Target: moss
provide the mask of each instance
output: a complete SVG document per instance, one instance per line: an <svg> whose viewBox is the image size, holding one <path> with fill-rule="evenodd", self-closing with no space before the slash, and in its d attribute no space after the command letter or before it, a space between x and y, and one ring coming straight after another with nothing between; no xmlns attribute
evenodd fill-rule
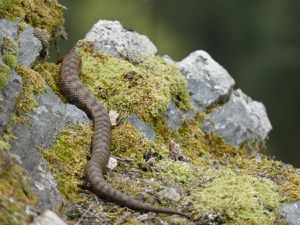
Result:
<svg viewBox="0 0 300 225"><path fill-rule="evenodd" d="M38 27L47 29L49 33L54 33L57 28L62 25L64 21L63 14L63 7L55 0L50 1L32 0L6 0L1 2L0 7L0 17L12 20L19 18L20 20L33 25L34 27Z"/></svg>
<svg viewBox="0 0 300 225"><path fill-rule="evenodd" d="M0 5L0 13L5 12L3 11L7 10L11 3L11 0L1 0Z"/></svg>
<svg viewBox="0 0 300 225"><path fill-rule="evenodd" d="M171 99L173 99L181 106L186 108L190 105L188 99L184 98L180 99L178 96L183 96L187 93L186 88L186 82L183 77L173 66L169 65L157 58L150 59L139 66L135 66L126 61L121 61L113 57L99 54L92 54L90 49L82 48L82 79L87 87L108 109L112 109L118 111L122 117L127 117L130 113L134 113L146 121L151 121L153 117L156 117L165 111Z"/></svg>
<svg viewBox="0 0 300 225"><path fill-rule="evenodd" d="M1 137L0 138L0 152L3 151L7 151L11 149L11 145L10 144L11 140L15 138L15 137L12 130L13 130L13 126L15 123L15 116L11 116L9 122L5 127L5 129L4 129Z"/></svg>
<svg viewBox="0 0 300 225"><path fill-rule="evenodd" d="M29 110L32 110L37 104L35 97L37 95L44 91L46 87L45 84L44 80L39 73L35 72L35 71L24 66L18 65L16 68L17 73L22 77L23 86L22 91L18 98L17 104L16 106L19 113L22 113Z"/></svg>
<svg viewBox="0 0 300 225"><path fill-rule="evenodd" d="M51 88L60 98L62 101L66 102L68 101L66 97L61 90L59 86L59 65L53 63L49 63L45 62L46 63L39 63L35 65L34 70L40 74L41 76L45 81Z"/></svg>
<svg viewBox="0 0 300 225"><path fill-rule="evenodd" d="M194 178L194 172L195 168L192 168L190 164L184 162L178 161L173 161L168 159L164 159L164 160L159 161L156 166L156 167L160 172L162 177L184 184L190 183Z"/></svg>
<svg viewBox="0 0 300 225"><path fill-rule="evenodd" d="M20 22L19 25L19 32L21 32L25 30L29 25L28 24L24 22Z"/></svg>
<svg viewBox="0 0 300 225"><path fill-rule="evenodd" d="M112 144L111 149L114 155L119 157L123 157L126 159L133 159L134 161L133 165L137 166L139 164L143 162L143 155L151 149L155 151L160 154L165 154L166 156L167 151L166 147L160 144L146 139L132 124L128 123L124 123L112 130Z"/></svg>
<svg viewBox="0 0 300 225"><path fill-rule="evenodd" d="M178 107L183 110L190 110L191 108L191 103L189 97L188 89L187 86L187 82L185 78L180 72L176 66L168 63L158 56L154 58L151 58L142 63L139 67L144 69L153 76L158 77L159 77L166 82L170 91L171 96L172 100L177 106Z"/></svg>
<svg viewBox="0 0 300 225"><path fill-rule="evenodd" d="M220 175L212 178L213 180L205 185L205 187L194 191L192 194L191 198L195 205L194 205L199 217L208 213L215 214L220 213L226 220L225 224L274 224L274 223L278 217L281 197L277 191L277 186L270 180L263 178L258 178L248 175L244 175L234 172L229 169L224 169Z"/></svg>
<svg viewBox="0 0 300 225"><path fill-rule="evenodd" d="M89 149L90 149L92 131L90 126L82 125L73 125L75 126L64 129L56 139L56 143L51 149L47 150L42 150L43 155L45 159L49 162L50 168L55 178L59 185L59 189L66 199L76 202L83 201L84 197L79 193L78 183L79 185L83 176L84 168L88 157L90 153ZM66 182L66 175L68 178L68 182Z"/></svg>
<svg viewBox="0 0 300 225"><path fill-rule="evenodd" d="M228 166L226 167L239 168L243 174L247 174L254 175L258 177L265 177L274 182L278 185L278 189L282 197L284 197L286 201L300 201L300 169L293 168L291 165L287 165L279 161L268 159L267 156L259 155L260 161L255 158L248 158L242 159L238 157L234 157L227 159L224 163Z"/></svg>
<svg viewBox="0 0 300 225"><path fill-rule="evenodd" d="M6 65L0 65L0 90L2 90L2 89L6 84L8 81L9 76L11 72L11 69Z"/></svg>
<svg viewBox="0 0 300 225"><path fill-rule="evenodd" d="M17 63L17 59L15 55L13 54L6 54L8 55L3 55L2 58L3 58L3 62L8 65L11 70L12 70L16 67Z"/></svg>
<svg viewBox="0 0 300 225"><path fill-rule="evenodd" d="M36 195L32 192L30 184L26 177L25 173L19 165L17 160L13 157L7 153L0 152L0 193L1 197L0 202L1 207L0 214L0 224L8 225L27 224L32 220L31 216L26 213L27 207L35 207L37 203L37 199Z"/></svg>

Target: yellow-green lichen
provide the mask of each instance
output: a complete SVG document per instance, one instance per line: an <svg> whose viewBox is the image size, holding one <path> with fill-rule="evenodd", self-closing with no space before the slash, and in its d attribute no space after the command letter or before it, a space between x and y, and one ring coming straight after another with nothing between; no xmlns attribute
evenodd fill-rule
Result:
<svg viewBox="0 0 300 225"><path fill-rule="evenodd" d="M0 224L7 225L24 225L29 223L32 219L30 215L26 211L28 206L33 207L37 204L37 199L36 195L32 191L29 182L24 172L16 159L7 153L0 152L0 208L1 206L0 215Z"/></svg>
<svg viewBox="0 0 300 225"><path fill-rule="evenodd" d="M277 190L277 185L268 179L255 177L248 175L244 175L225 168L220 175L213 178L211 182L207 183L204 188L198 188L191 194L191 199L194 203L194 207L198 213L198 218L207 213L216 214L221 214L223 218L227 218L225 224L274 224L274 223L278 217L281 204L281 198Z"/></svg>
<svg viewBox="0 0 300 225"><path fill-rule="evenodd" d="M39 73L29 68L24 66L18 65L16 68L17 73L22 77L22 81L23 85L22 89L22 93L19 95L17 103L17 109L19 113L26 112L24 111L32 110L37 104L35 97L37 95L44 91L46 86L44 80Z"/></svg>
<svg viewBox="0 0 300 225"><path fill-rule="evenodd" d="M164 112L172 99L186 109L189 105L188 99L184 97L181 99L177 96L187 96L186 82L181 74L173 66L169 65L157 58L153 58L148 60L139 66L135 66L128 62L119 60L113 57L97 54L92 54L90 50L83 49L81 53L82 55L82 80L90 91L109 109L113 109L122 114L121 117L126 117L131 113L135 113L141 118L148 121Z"/></svg>
<svg viewBox="0 0 300 225"><path fill-rule="evenodd" d="M0 17L12 20L16 20L18 18L25 21L27 23L31 24L35 27L38 27L47 29L49 33L54 33L57 28L62 25L64 21L63 14L63 7L55 0L48 1L34 0L5 0L0 2Z"/></svg>

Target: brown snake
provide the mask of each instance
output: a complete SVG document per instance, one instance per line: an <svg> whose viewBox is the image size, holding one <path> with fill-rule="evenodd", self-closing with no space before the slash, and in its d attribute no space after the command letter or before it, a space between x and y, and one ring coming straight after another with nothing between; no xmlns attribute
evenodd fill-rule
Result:
<svg viewBox="0 0 300 225"><path fill-rule="evenodd" d="M70 53L63 57L59 75L60 87L72 103L87 113L87 114L93 121L94 133L92 143L92 155L86 166L85 175L93 191L98 195L110 201L134 210L143 211L150 211L162 213L175 214L183 216L187 216L187 215L179 211L167 208L162 208L142 203L115 189L105 181L103 174L107 165L110 155L111 124L110 119L106 110L87 90L79 79L79 75L81 67L81 61L80 54L72 50Z"/></svg>

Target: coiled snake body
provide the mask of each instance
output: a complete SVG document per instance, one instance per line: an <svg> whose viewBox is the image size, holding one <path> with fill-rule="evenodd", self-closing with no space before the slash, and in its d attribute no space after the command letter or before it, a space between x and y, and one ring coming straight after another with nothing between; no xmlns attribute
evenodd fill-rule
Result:
<svg viewBox="0 0 300 225"><path fill-rule="evenodd" d="M183 213L172 209L156 207L142 203L115 189L105 182L103 174L104 172L110 156L111 123L108 114L102 105L89 93L80 80L78 75L79 75L81 67L81 59L79 53L72 51L69 54L63 57L59 75L59 80L61 88L71 102L81 109L86 112L93 121L94 133L92 143L92 155L86 166L85 175L93 191L98 195L110 201L134 210L143 211L150 211L187 216Z"/></svg>

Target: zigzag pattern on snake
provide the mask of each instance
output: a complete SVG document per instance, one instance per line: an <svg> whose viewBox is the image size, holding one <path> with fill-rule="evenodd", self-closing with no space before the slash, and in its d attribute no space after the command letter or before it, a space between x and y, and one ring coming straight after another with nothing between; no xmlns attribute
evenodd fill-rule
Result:
<svg viewBox="0 0 300 225"><path fill-rule="evenodd" d="M79 79L79 75L81 68L81 61L80 54L72 50L69 54L63 57L59 75L60 87L71 102L81 109L86 112L93 122L94 132L92 143L92 155L86 166L85 174L86 178L95 194L110 201L134 210L143 211L150 211L162 213L175 214L185 216L187 216L182 212L167 208L162 208L142 203L123 193L115 189L110 185L106 183L103 175L110 156L111 126L110 119L106 110L87 90Z"/></svg>

